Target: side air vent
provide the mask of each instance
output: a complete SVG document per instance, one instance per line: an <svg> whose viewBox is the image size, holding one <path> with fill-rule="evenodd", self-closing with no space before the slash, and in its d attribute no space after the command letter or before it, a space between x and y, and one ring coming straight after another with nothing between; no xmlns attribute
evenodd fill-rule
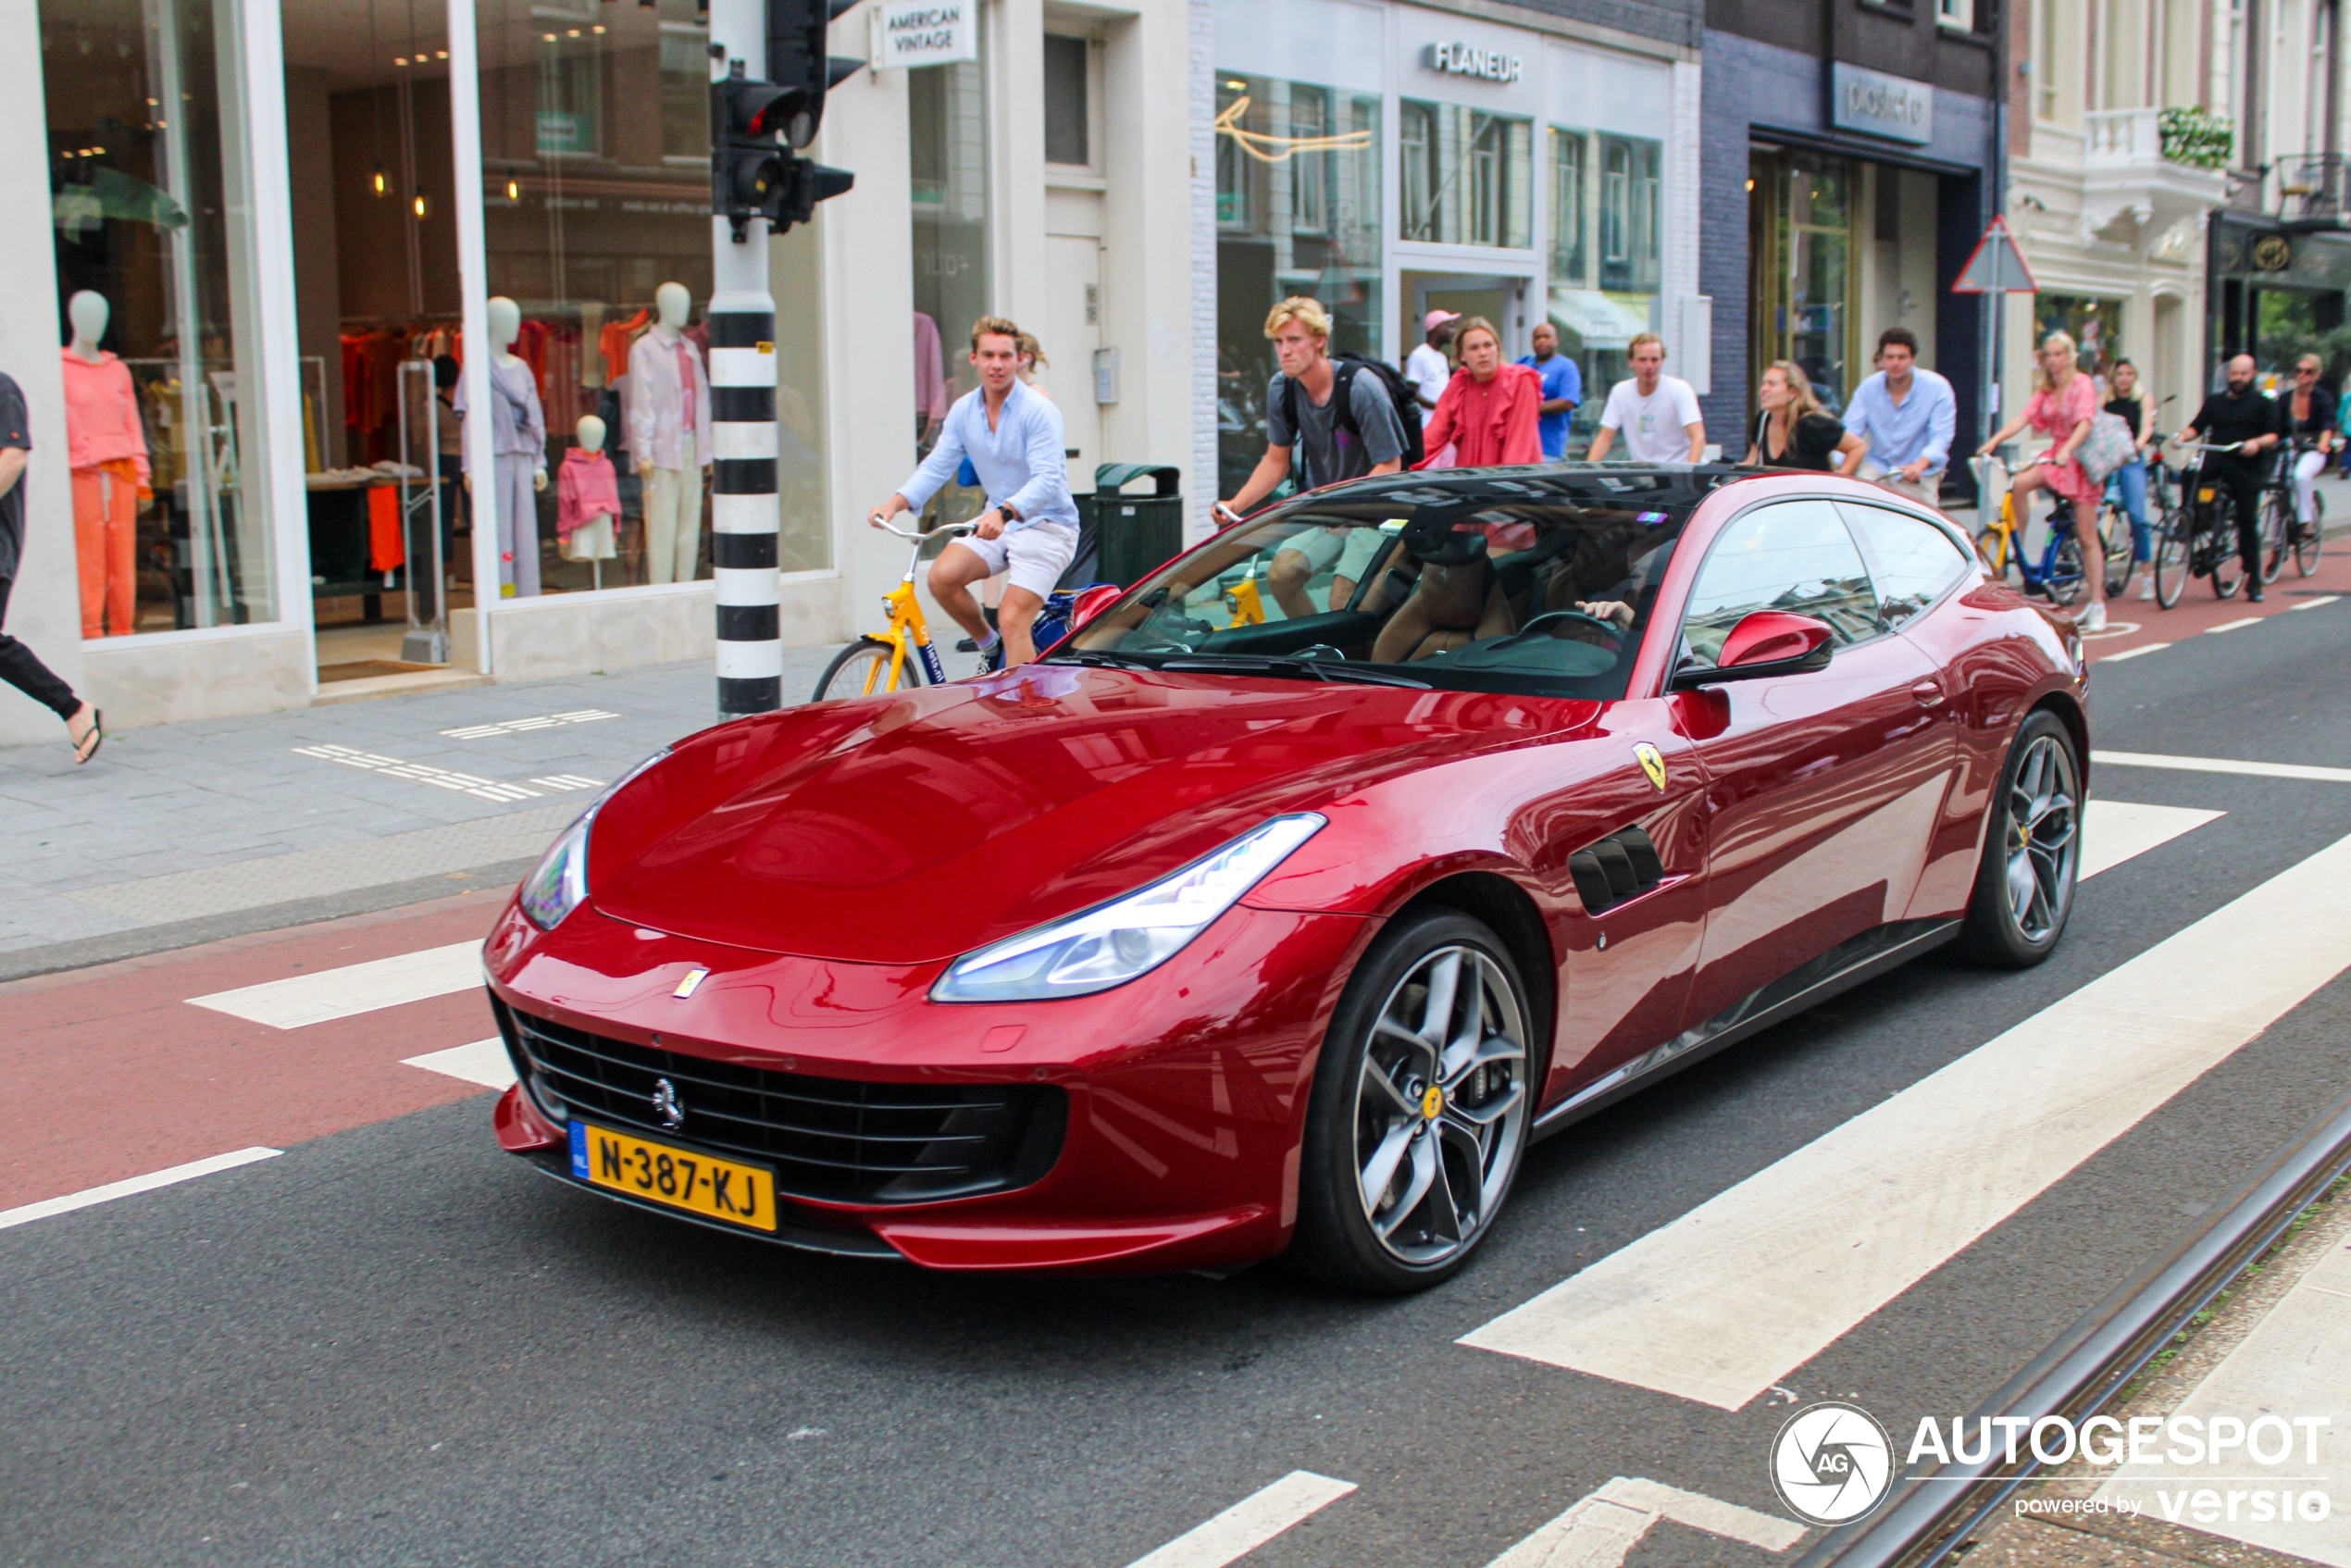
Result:
<svg viewBox="0 0 2351 1568"><path fill-rule="evenodd" d="M1595 915L1648 890L1663 879L1663 867L1654 843L1641 828L1629 826L1570 855L1569 868L1587 914Z"/></svg>

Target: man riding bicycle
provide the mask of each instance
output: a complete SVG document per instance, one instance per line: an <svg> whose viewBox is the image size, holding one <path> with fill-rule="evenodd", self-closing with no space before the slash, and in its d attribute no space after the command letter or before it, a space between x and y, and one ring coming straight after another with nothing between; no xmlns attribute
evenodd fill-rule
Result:
<svg viewBox="0 0 2351 1568"><path fill-rule="evenodd" d="M1035 659L1032 624L1076 553L1080 526L1066 476L1064 418L1049 397L1019 381L1019 329L1009 319L983 316L972 325L970 358L982 385L952 404L934 447L905 484L870 515L868 523L880 529L901 511L917 512L969 459L990 503L968 536L946 545L928 574L931 595L972 637L979 652L979 674L995 667L1000 634L1005 668ZM1008 579L992 631L969 588L1000 572Z"/></svg>
<svg viewBox="0 0 2351 1568"><path fill-rule="evenodd" d="M2233 451L2210 453L2201 474L2226 491L2234 508L2239 549L2250 603L2263 602L2258 512L2260 493L2269 467L2268 451L2280 441L2277 406L2255 389L2256 362L2251 355L2239 355L2228 362L2226 390L2209 395L2191 423L2176 438L2183 445L2200 441L2219 446L2235 445Z"/></svg>

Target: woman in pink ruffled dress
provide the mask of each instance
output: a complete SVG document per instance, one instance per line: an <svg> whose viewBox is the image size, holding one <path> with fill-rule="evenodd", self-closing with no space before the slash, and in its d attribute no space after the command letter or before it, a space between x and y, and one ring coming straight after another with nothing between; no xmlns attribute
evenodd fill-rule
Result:
<svg viewBox="0 0 2351 1568"><path fill-rule="evenodd" d="M2031 492L2042 488L2074 503L2073 524L2080 546L2089 602L2075 621L2082 631L2099 631L2106 626L2104 550L2096 528L2103 488L2090 480L2074 455L2101 409L2094 380L2079 370L2075 341L2064 331L2054 331L2041 344L2035 391L2018 417L1993 434L1978 453L1988 457L2000 443L2029 428L2055 443L2040 458L2015 475L2009 487L2020 528L2029 519Z"/></svg>

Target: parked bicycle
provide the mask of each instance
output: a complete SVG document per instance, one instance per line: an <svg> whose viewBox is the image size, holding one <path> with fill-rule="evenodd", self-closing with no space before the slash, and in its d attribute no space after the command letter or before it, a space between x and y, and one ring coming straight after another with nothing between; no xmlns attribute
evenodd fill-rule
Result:
<svg viewBox="0 0 2351 1568"><path fill-rule="evenodd" d="M2189 455L2181 467L2180 503L2166 507L2156 543L2155 578L2157 604L2167 610L2178 604L2190 577L2208 577L2217 598L2233 599L2245 583L2229 500L2220 486L2208 480L2202 470L2206 453L2233 453L2241 443L2185 443Z"/></svg>

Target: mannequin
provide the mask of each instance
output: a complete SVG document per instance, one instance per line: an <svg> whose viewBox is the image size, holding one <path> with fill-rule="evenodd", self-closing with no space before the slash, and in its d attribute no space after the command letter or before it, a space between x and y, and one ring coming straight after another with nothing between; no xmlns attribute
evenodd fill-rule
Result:
<svg viewBox="0 0 2351 1568"><path fill-rule="evenodd" d="M529 364L510 351L520 329L520 307L510 297L495 296L487 301L487 324L491 349L492 452L491 504L501 553L500 596L534 597L541 592L538 520L535 493L547 489L544 417L535 377ZM475 454L466 452L466 484L474 489ZM461 378L454 404L461 417L466 410L466 388Z"/></svg>
<svg viewBox="0 0 2351 1568"><path fill-rule="evenodd" d="M567 560L592 562L594 588L601 590L601 563L616 556L614 532L620 508L616 477L611 460L602 451L607 431L603 419L592 415L580 417L576 428L577 446L566 453L557 481L560 553Z"/></svg>
<svg viewBox="0 0 2351 1568"><path fill-rule="evenodd" d="M703 471L712 461L710 388L707 372L696 345L683 337L691 298L684 285L665 281L655 292L656 321L631 345L629 357L628 445L644 485L649 582L691 581L695 576L701 539Z"/></svg>
<svg viewBox="0 0 2351 1568"><path fill-rule="evenodd" d="M130 372L118 356L98 347L111 318L108 300L94 292L80 291L67 305L73 338L63 353L65 398L84 639L126 635L135 629L135 518L153 503L149 454Z"/></svg>

